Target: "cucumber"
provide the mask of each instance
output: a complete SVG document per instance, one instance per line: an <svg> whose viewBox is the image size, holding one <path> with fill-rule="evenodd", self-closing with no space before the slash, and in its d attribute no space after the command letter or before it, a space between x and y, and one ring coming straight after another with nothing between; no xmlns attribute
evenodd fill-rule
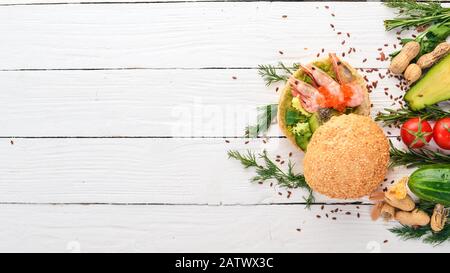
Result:
<svg viewBox="0 0 450 273"><path fill-rule="evenodd" d="M412 174L409 179L408 185L411 191L421 199L432 202L441 204L445 206L450 206L450 164L437 164L420 168L413 173Z"/></svg>

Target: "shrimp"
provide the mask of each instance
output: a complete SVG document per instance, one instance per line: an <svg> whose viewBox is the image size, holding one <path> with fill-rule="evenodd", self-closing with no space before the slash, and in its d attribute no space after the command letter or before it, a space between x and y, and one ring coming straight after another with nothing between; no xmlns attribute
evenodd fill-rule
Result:
<svg viewBox="0 0 450 273"><path fill-rule="evenodd" d="M313 86L305 82L298 80L291 76L288 81L292 89L292 93L294 97L298 97L303 108L307 111L311 113L317 112L319 110L321 101L324 101L324 96Z"/></svg>
<svg viewBox="0 0 450 273"><path fill-rule="evenodd" d="M345 99L340 89L340 85L335 80L322 70L311 64L305 66L301 66L301 67L314 81L318 86L319 87L324 87L332 96L336 97L339 102L341 102Z"/></svg>
<svg viewBox="0 0 450 273"><path fill-rule="evenodd" d="M360 84L358 83L356 78L348 66L338 59L335 53L330 53L329 56L332 62L333 68L335 72L337 79L341 86L341 91L343 92L346 102L346 106L351 107L355 107L361 105L364 99L364 92Z"/></svg>
<svg viewBox="0 0 450 273"><path fill-rule="evenodd" d="M355 107L360 105L364 99L364 93L362 88L353 74L349 67L339 60L334 53L329 54L336 75L337 81L325 72L312 64L304 65L300 65L301 69L312 79L312 83L309 84L291 77L289 83L292 89L292 95L299 98L303 108L308 112L313 113L325 108L332 108L342 112L348 107Z"/></svg>

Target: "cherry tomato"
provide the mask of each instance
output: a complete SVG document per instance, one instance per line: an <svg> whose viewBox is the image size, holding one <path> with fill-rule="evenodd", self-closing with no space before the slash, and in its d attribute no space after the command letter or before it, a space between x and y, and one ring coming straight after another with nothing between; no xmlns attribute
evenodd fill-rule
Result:
<svg viewBox="0 0 450 273"><path fill-rule="evenodd" d="M437 121L434 127L433 133L433 137L436 143L439 147L443 149L450 150L450 117L446 117Z"/></svg>
<svg viewBox="0 0 450 273"><path fill-rule="evenodd" d="M419 118L411 118L402 125L401 130L401 136L402 140L408 147L413 148L418 148L422 147L430 141L433 136L433 131L431 125L426 121Z"/></svg>

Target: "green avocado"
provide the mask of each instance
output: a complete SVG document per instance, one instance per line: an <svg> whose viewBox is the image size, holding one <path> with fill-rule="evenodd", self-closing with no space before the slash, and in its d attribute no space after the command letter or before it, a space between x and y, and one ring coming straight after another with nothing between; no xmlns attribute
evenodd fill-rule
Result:
<svg viewBox="0 0 450 273"><path fill-rule="evenodd" d="M442 101L449 100L450 98L450 53L442 60L431 68L422 79L413 86L405 95L405 99L408 103L409 107L413 110L421 110L427 106L435 104Z"/></svg>
<svg viewBox="0 0 450 273"><path fill-rule="evenodd" d="M313 133L315 132L317 128L321 126L321 121L319 115L316 113L314 113L309 119L308 121L310 128Z"/></svg>
<svg viewBox="0 0 450 273"><path fill-rule="evenodd" d="M309 138L305 137L306 136L295 135L295 139L298 146L304 151L308 150L307 149L307 147L309 143Z"/></svg>

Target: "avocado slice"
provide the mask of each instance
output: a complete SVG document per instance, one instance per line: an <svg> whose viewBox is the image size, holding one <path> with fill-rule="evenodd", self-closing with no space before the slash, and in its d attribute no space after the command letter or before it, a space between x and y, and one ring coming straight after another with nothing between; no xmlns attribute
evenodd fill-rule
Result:
<svg viewBox="0 0 450 273"><path fill-rule="evenodd" d="M421 110L427 106L435 104L442 101L449 100L450 98L450 53L445 58L431 68L422 79L418 82L406 93L405 98L409 105L412 110Z"/></svg>
<svg viewBox="0 0 450 273"><path fill-rule="evenodd" d="M322 123L318 114L316 113L314 113L309 119L308 121L311 131L314 133L316 130Z"/></svg>

